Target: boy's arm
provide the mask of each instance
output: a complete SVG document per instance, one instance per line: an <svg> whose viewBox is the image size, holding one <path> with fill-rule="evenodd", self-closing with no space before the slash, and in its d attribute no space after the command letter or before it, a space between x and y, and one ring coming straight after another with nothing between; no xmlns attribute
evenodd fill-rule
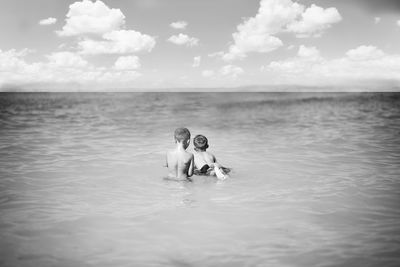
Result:
<svg viewBox="0 0 400 267"><path fill-rule="evenodd" d="M166 153L166 158L164 159L166 159L164 167L168 167L168 153Z"/></svg>
<svg viewBox="0 0 400 267"><path fill-rule="evenodd" d="M189 169L188 172L188 177L191 177L193 175L194 171L194 155L192 154L191 156Z"/></svg>

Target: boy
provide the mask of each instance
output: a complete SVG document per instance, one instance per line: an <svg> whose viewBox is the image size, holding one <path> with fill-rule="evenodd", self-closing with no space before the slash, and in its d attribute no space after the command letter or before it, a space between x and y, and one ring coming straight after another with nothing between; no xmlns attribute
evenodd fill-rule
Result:
<svg viewBox="0 0 400 267"><path fill-rule="evenodd" d="M221 165L217 163L214 155L206 151L208 147L208 140L205 136L201 135L197 135L193 141L195 147L194 160L195 166L197 170L197 174L202 175L216 175L220 179L224 179L229 178L227 174L230 170L221 166Z"/></svg>
<svg viewBox="0 0 400 267"><path fill-rule="evenodd" d="M193 174L194 168L194 155L186 151L186 150L190 143L190 131L186 128L177 128L174 133L174 137L176 145L175 149L167 152L166 159L166 165L169 171L168 178L180 180L190 180L190 178Z"/></svg>

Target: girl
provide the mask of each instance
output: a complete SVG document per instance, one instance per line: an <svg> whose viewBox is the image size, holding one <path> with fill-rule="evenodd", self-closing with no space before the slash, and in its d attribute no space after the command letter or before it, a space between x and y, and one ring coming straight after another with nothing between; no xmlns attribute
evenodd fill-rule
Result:
<svg viewBox="0 0 400 267"><path fill-rule="evenodd" d="M208 147L208 140L205 136L201 135L197 135L193 140L194 146L194 160L196 171L195 169L195 174L200 175L216 175L220 179L224 179L229 178L227 174L230 170L221 166L221 165L217 163L214 155L206 151Z"/></svg>

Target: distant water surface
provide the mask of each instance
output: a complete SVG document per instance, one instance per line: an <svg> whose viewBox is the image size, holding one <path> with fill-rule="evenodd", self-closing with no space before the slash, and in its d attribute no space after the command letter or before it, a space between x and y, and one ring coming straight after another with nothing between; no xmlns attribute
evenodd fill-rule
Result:
<svg viewBox="0 0 400 267"><path fill-rule="evenodd" d="M400 266L400 94L390 93L349 94L275 93L128 93L12 94L2 93L0 97L0 266L315 266ZM195 177L193 183L165 182L165 151L174 147L173 130L182 126L188 127L193 135L204 134L209 138L210 150L223 165L234 168L230 179L220 183L213 178Z"/></svg>

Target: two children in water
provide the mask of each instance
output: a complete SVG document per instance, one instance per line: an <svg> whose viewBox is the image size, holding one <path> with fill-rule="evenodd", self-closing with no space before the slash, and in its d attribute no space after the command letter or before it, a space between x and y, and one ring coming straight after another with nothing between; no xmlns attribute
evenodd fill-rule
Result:
<svg viewBox="0 0 400 267"><path fill-rule="evenodd" d="M191 135L189 130L186 128L176 128L174 135L176 145L175 149L167 152L166 161L166 165L169 171L168 178L183 180L189 179L193 174L200 175L205 175L216 176L220 179L226 179L229 169L223 167L217 163L214 155L206 151L208 147L208 141L206 137L202 135L198 135L194 138L193 143L195 147L194 149L194 153L187 152L186 150L190 143L190 139Z"/></svg>

